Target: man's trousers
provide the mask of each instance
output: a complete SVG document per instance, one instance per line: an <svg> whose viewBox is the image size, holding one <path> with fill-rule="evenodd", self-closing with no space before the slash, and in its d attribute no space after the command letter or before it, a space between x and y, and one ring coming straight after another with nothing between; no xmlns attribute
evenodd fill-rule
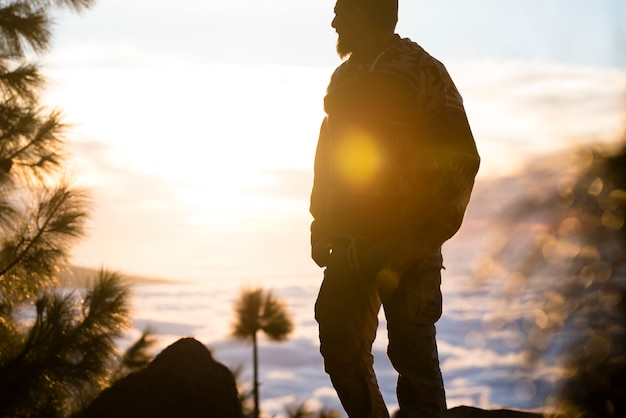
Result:
<svg viewBox="0 0 626 418"><path fill-rule="evenodd" d="M379 263L355 262L348 245L335 245L333 249L315 307L315 316L319 326L320 348L326 370L345 410L350 418L388 418L389 414L380 392L373 368L373 356L371 352L378 325L378 314L382 303L386 317L389 343L387 353L392 364L399 375L396 390L401 417L413 417L436 416L438 412L446 411L446 402L435 337L435 323L441 316L442 299L440 290L442 265L440 254L424 263L401 273L382 268Z"/></svg>

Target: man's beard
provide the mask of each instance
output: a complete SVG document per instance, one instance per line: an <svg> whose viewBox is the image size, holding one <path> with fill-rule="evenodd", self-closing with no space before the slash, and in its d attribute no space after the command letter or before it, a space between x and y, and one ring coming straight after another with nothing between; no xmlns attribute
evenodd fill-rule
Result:
<svg viewBox="0 0 626 418"><path fill-rule="evenodd" d="M336 49L336 50L338 54L341 59L344 59L350 56L353 52L353 48L349 43L344 40L346 39L339 36L337 40Z"/></svg>

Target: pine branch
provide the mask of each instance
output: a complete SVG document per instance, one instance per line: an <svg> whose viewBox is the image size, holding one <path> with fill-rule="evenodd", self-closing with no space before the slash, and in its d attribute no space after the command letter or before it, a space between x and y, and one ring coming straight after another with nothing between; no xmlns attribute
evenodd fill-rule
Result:
<svg viewBox="0 0 626 418"><path fill-rule="evenodd" d="M51 35L50 29L52 22L49 17L51 7L65 7L77 12L81 12L95 5L95 0L19 0L9 4L0 6L0 58L20 58L24 57L26 50L30 49L36 53L44 52L50 47Z"/></svg>
<svg viewBox="0 0 626 418"><path fill-rule="evenodd" d="M39 8L27 1L18 1L11 4L0 7L0 55L5 58L20 58L24 56L27 47L38 53L45 51L49 47L51 35L50 26L50 21L44 8Z"/></svg>
<svg viewBox="0 0 626 418"><path fill-rule="evenodd" d="M11 155L8 158L13 161L13 165L25 168L32 172L37 177L41 177L41 174L50 173L60 165L63 155L61 151L62 141L62 135L66 126L61 121L61 116L59 111L53 111L43 120L36 120L36 129L31 138Z"/></svg>
<svg viewBox="0 0 626 418"><path fill-rule="evenodd" d="M82 304L83 315L74 315L83 319L74 322L72 328L67 331L67 343L57 356L58 366L53 379L59 387L58 391L61 399L65 399L65 403L72 401L76 408L89 401L110 382L114 362L117 358L115 340L121 336L123 330L128 326L130 313L129 306L130 291L127 285L123 284L120 276L114 273L102 270L99 274L92 288L83 299Z"/></svg>
<svg viewBox="0 0 626 418"><path fill-rule="evenodd" d="M59 365L59 354L68 341L68 332L71 328L75 312L71 295L46 295L36 302L36 318L19 353L0 366L0 413L3 417L9 411L12 416L19 415L22 410L36 411L45 408L48 404L55 385L54 375L58 373Z"/></svg>
<svg viewBox="0 0 626 418"><path fill-rule="evenodd" d="M76 309L77 301L74 295L57 293L43 296L36 304L37 312L35 321L19 353L0 365L0 415L4 416L9 411L28 410L31 416L43 416L54 412L66 416L94 397L109 381L113 363L116 359L115 340L120 337L123 330L128 324L130 291L118 275L103 270L99 274L95 284L82 301L82 316ZM136 367L141 356L152 342L146 333L143 340L136 344L134 357Z"/></svg>
<svg viewBox="0 0 626 418"><path fill-rule="evenodd" d="M150 353L150 349L156 344L156 339L152 333L152 329L148 328L143 333L139 339L134 344L128 348L120 359L118 368L112 380L116 381L131 373L144 369L152 360L154 356Z"/></svg>
<svg viewBox="0 0 626 418"><path fill-rule="evenodd" d="M68 238L75 238L80 232L76 230L76 226L68 222L66 231L58 231L58 227L54 229L48 230L48 226L56 223L57 215L64 218L63 205L68 201L68 207L71 220L76 220L80 214L73 214L74 205L70 200L73 196L71 191L62 187L54 192L49 200L43 199L40 201L38 210L34 217L35 234L31 237L20 237L20 241L25 245L18 245L15 251L14 257L4 266L0 270L0 277L5 275L12 269L25 260L30 252L38 246L43 247L54 247L53 242L46 242L46 238L51 241L56 241L54 235L60 232ZM51 237L48 239L47 232L51 232Z"/></svg>
<svg viewBox="0 0 626 418"><path fill-rule="evenodd" d="M4 185L0 179L0 236L7 237L7 232L11 229L12 223L15 219L17 215L17 211L13 203L8 196L8 194L3 193L2 186Z"/></svg>
<svg viewBox="0 0 626 418"><path fill-rule="evenodd" d="M21 137L27 137L32 135L36 130L36 126L39 124L37 114L33 108L20 105L16 99L13 99L0 103L0 150L2 150L2 158L9 160L13 157L17 148Z"/></svg>
<svg viewBox="0 0 626 418"><path fill-rule="evenodd" d="M53 7L51 6L65 7L69 8L77 12L81 12L95 5L96 0L30 0L31 3L37 5L41 7Z"/></svg>
<svg viewBox="0 0 626 418"><path fill-rule="evenodd" d="M82 327L86 329L92 329L91 325L95 323L99 324L98 330L107 334L111 332L118 332L124 327L128 325L128 316L130 312L128 301L130 295L130 291L126 285L124 285L119 274L102 269L99 273L98 278L92 289L85 298L83 304L85 319ZM112 315L108 313L112 311L116 313Z"/></svg>
<svg viewBox="0 0 626 418"><path fill-rule="evenodd" d="M59 168L64 157L63 148L63 135L67 125L62 123L60 112L52 111L43 117L40 111L22 106L13 101L0 104L0 175L5 175L0 184L6 184L21 179L24 183L29 183L35 179L42 180Z"/></svg>
<svg viewBox="0 0 626 418"><path fill-rule="evenodd" d="M32 296L41 289L50 283L51 278L55 276L59 263L63 262L74 239L82 236L87 215L87 197L84 191L70 189L63 184L40 198L38 205L31 218L20 220L21 226L9 239L2 243L0 250L0 294L5 298L4 303L13 304Z"/></svg>
<svg viewBox="0 0 626 418"><path fill-rule="evenodd" d="M37 91L44 83L44 79L40 73L38 66L31 64L20 65L15 68L8 68L0 59L0 92L9 100L19 97L31 103L35 101Z"/></svg>

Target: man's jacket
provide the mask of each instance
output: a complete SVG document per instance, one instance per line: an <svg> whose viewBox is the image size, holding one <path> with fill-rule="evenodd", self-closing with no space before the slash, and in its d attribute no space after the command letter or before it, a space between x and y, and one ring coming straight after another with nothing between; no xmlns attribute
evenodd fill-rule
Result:
<svg viewBox="0 0 626 418"><path fill-rule="evenodd" d="M337 68L331 78L324 101L326 116L322 124L315 159L315 173L310 210L314 219L311 225L311 242L330 237L366 238L412 233L424 247L435 251L459 230L468 202L480 161L460 95L444 66L415 43L395 35L393 41L374 59L362 63L350 58Z"/></svg>

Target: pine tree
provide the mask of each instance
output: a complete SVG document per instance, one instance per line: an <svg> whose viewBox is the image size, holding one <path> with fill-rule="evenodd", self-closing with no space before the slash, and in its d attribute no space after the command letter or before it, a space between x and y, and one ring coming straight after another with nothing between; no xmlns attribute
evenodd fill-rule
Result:
<svg viewBox="0 0 626 418"><path fill-rule="evenodd" d="M48 50L51 37L51 12L56 7L68 7L78 12L93 5L93 0L21 1L0 0L0 417L67 417L79 410L116 377L142 366L148 361L144 354L150 338L147 334L125 358L118 356L115 343L129 321L129 288L116 273L101 271L92 287L83 295L55 287L57 276L66 263L70 248L83 234L89 206L89 197L86 191L73 188L63 176L65 126L58 111L45 109L38 100L45 81L37 65L28 62L28 58Z"/></svg>
<svg viewBox="0 0 626 418"><path fill-rule="evenodd" d="M128 322L129 289L121 281L119 276L102 271L93 288L87 292L81 303L72 293L47 292L38 297L35 304L35 319L25 327L13 318L15 332L9 337L13 344L3 344L3 354L0 369L0 416L68 416L79 409L109 383L107 379L115 358L115 339L120 336Z"/></svg>
<svg viewBox="0 0 626 418"><path fill-rule="evenodd" d="M279 342L286 340L293 330L293 323L287 312L284 302L280 299L275 297L270 291L266 291L261 288L243 289L235 305L236 320L233 326L232 335L236 338L253 344L253 384L254 406L254 417L258 418L260 414L259 405L258 360L258 332L262 331L270 340Z"/></svg>

